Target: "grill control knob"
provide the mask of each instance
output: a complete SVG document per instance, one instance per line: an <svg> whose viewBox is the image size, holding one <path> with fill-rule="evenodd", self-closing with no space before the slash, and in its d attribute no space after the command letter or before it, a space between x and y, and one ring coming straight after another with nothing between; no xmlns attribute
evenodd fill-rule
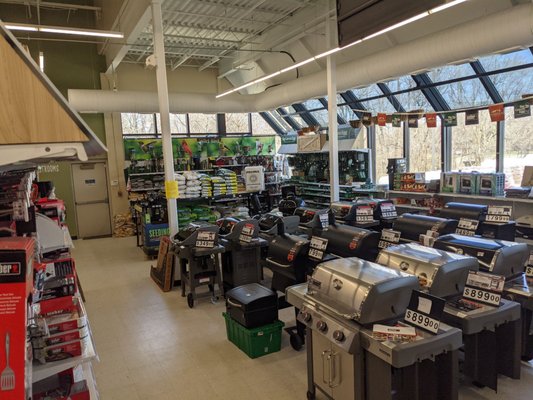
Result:
<svg viewBox="0 0 533 400"><path fill-rule="evenodd" d="M337 330L333 332L333 337L336 341L341 342L345 340L345 336L343 332L339 330Z"/></svg>
<svg viewBox="0 0 533 400"><path fill-rule="evenodd" d="M303 312L302 311L301 316L304 322L310 322L312 319L312 315L308 312Z"/></svg>
<svg viewBox="0 0 533 400"><path fill-rule="evenodd" d="M323 321L318 321L316 325L317 329L321 332L326 332L328 328L327 323Z"/></svg>

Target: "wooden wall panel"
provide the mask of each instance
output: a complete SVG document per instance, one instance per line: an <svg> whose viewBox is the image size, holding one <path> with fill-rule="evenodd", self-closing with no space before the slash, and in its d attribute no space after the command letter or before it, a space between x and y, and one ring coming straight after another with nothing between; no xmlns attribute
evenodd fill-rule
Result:
<svg viewBox="0 0 533 400"><path fill-rule="evenodd" d="M71 117L54 97L45 85L26 64L9 44L4 37L0 34L0 144L54 143L59 142L84 142L89 140Z"/></svg>

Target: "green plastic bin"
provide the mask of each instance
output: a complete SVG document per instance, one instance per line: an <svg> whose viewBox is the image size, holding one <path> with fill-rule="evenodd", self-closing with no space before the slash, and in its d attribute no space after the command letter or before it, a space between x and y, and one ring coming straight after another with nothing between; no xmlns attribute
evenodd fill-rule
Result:
<svg viewBox="0 0 533 400"><path fill-rule="evenodd" d="M281 350L281 341L282 329L284 324L281 320L264 326L251 329L246 328L234 320L226 313L222 313L225 319L228 340L232 342L252 359L276 352Z"/></svg>

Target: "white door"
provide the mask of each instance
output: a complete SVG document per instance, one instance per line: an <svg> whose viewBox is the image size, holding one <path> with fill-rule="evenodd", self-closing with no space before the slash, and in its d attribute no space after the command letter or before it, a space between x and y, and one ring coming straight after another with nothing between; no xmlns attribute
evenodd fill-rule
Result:
<svg viewBox="0 0 533 400"><path fill-rule="evenodd" d="M95 163L72 164L72 174L74 186L74 195L76 210L76 214L78 229L78 237L85 238L103 236L111 235L111 227L107 181L106 164L103 162L93 162Z"/></svg>

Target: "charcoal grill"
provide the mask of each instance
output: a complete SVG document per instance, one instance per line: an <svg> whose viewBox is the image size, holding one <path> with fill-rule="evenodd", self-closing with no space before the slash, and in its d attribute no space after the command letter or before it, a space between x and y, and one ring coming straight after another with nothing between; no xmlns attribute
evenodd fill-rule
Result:
<svg viewBox="0 0 533 400"><path fill-rule="evenodd" d="M443 235L455 232L458 224L458 220L440 218L431 216L406 213L398 217L393 224L393 229L402 233L400 241L404 243L415 241L415 242L419 242L420 235L424 234L428 231L433 231L441 235Z"/></svg>
<svg viewBox="0 0 533 400"><path fill-rule="evenodd" d="M439 333L435 335L418 331L418 340L408 343L381 342L372 336L372 323L397 323L404 313L409 301L412 291L419 288L418 279L414 276L354 257L328 261L317 266L307 284L293 286L287 290L287 300L301 310L297 318L307 327L307 337L308 399L315 399L316 388L332 399L361 399L426 398L457 399L457 384L449 384L457 381L457 351L461 344L461 334L459 330L442 324ZM421 394L424 379L432 379L431 393Z"/></svg>

